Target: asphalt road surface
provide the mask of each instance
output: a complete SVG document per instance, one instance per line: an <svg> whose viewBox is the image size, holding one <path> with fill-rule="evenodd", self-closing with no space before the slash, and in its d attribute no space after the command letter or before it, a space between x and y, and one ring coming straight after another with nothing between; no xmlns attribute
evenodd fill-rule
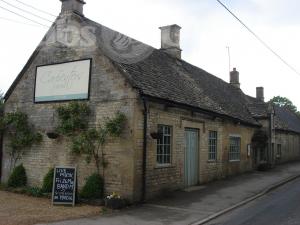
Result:
<svg viewBox="0 0 300 225"><path fill-rule="evenodd" d="M235 210L207 223L207 225L300 225L300 179L299 179L287 184L263 197L258 199L253 202Z"/></svg>

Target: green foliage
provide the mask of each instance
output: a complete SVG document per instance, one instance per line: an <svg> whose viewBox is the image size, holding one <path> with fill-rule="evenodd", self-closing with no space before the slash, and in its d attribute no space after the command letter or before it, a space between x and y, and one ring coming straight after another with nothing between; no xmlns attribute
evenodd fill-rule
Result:
<svg viewBox="0 0 300 225"><path fill-rule="evenodd" d="M41 190L42 192L46 193L50 193L52 192L53 182L54 172L54 168L53 168L49 169L49 170L45 176L43 180L43 184Z"/></svg>
<svg viewBox="0 0 300 225"><path fill-rule="evenodd" d="M252 141L252 147L256 149L265 149L267 147L268 143L268 137L267 133L263 130L257 130L254 134L251 141Z"/></svg>
<svg viewBox="0 0 300 225"><path fill-rule="evenodd" d="M41 189L38 187L28 187L25 189L25 193L31 196L36 197L41 197L43 196L43 192L42 189Z"/></svg>
<svg viewBox="0 0 300 225"><path fill-rule="evenodd" d="M86 162L89 163L90 163L92 157L95 156L96 152L95 153L96 145L96 141L98 138L98 133L96 129L89 129L91 130L84 131L79 134L78 135L73 137L72 140L71 149L73 153L80 154L85 154L86 156Z"/></svg>
<svg viewBox="0 0 300 225"><path fill-rule="evenodd" d="M85 184L80 193L80 197L85 199L98 198L102 198L103 196L103 180L101 176L98 174L96 173L92 175L87 179Z"/></svg>
<svg viewBox="0 0 300 225"><path fill-rule="evenodd" d="M87 120L89 113L90 115L90 110L87 104L85 103L75 102L71 102L70 104L63 106L58 107L57 110L59 121L58 132L64 135L71 136L73 133L78 132L85 130L86 130L87 126Z"/></svg>
<svg viewBox="0 0 300 225"><path fill-rule="evenodd" d="M9 113L5 114L0 122L0 126L3 132L8 132L6 133L10 136L8 145L10 148L9 153L13 162L13 165L15 165L17 161L21 158L25 151L25 149L30 147L34 144L40 143L42 140L42 134L34 132L33 127L29 125L27 116L25 113L16 111L18 112Z"/></svg>
<svg viewBox="0 0 300 225"><path fill-rule="evenodd" d="M27 180L26 172L24 166L22 164L16 167L15 167L8 180L8 184L7 182L8 187L15 187L13 188L19 187L26 186Z"/></svg>
<svg viewBox="0 0 300 225"><path fill-rule="evenodd" d="M297 113L297 108L292 102L292 101L285 97L277 96L276 96L272 98L269 102L276 105L280 107L285 107L292 111L293 112Z"/></svg>
<svg viewBox="0 0 300 225"><path fill-rule="evenodd" d="M115 137L119 137L121 135L125 120L126 120L126 116L122 113L118 112L117 113L114 118L108 120L105 125L107 131L111 136Z"/></svg>
<svg viewBox="0 0 300 225"><path fill-rule="evenodd" d="M90 113L90 107L85 103L76 102L72 102L68 105L60 106L57 110L59 119L59 123L57 129L61 134L65 135L70 138L71 142L70 147L71 151L76 154L81 154L85 155L86 162L90 163L93 158L97 167L97 171L99 174L101 164L104 169L107 163L104 158L104 146L109 136L114 137L118 137L121 135L126 117L123 113L118 112L114 117L110 119L108 118L104 125L99 127L98 129L88 129L88 117Z"/></svg>

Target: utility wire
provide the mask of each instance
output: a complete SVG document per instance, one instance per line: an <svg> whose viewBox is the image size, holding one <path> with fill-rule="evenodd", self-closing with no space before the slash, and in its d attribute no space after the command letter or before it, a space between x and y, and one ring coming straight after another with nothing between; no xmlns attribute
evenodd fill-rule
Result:
<svg viewBox="0 0 300 225"><path fill-rule="evenodd" d="M1 1L12 7L17 9L26 13L34 16L38 18L48 22L53 23L53 21L51 21L45 18L31 12L23 9L12 4L4 0L0 0Z"/></svg>
<svg viewBox="0 0 300 225"><path fill-rule="evenodd" d="M11 19L3 17L0 17L1 20L4 20L9 21L15 23L27 25L37 27L42 27L40 25L27 23L18 21L16 20Z"/></svg>
<svg viewBox="0 0 300 225"><path fill-rule="evenodd" d="M20 14L10 10L4 7L0 6L0 8L11 13L23 18L30 21L45 27L50 28L50 27L46 25L36 21L32 19L26 17Z"/></svg>
<svg viewBox="0 0 300 225"><path fill-rule="evenodd" d="M279 59L288 67L294 72L298 75L300 76L300 73L284 59L277 53L264 41L251 29L240 19L225 5L219 0L216 1L221 5L236 19L253 35L256 39L270 51Z"/></svg>
<svg viewBox="0 0 300 225"><path fill-rule="evenodd" d="M18 0L14 0L19 3L35 10L43 13L56 18L57 16L54 15L43 10L37 8L31 5Z"/></svg>

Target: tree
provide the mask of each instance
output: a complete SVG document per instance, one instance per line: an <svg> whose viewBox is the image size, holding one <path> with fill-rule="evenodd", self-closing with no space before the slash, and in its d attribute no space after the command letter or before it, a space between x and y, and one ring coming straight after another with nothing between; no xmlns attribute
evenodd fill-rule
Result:
<svg viewBox="0 0 300 225"><path fill-rule="evenodd" d="M300 112L297 111L297 107L292 103L292 101L285 97L277 96L276 96L272 98L269 102L276 105L280 107L285 107L292 111L293 112L294 112L298 115L300 115Z"/></svg>

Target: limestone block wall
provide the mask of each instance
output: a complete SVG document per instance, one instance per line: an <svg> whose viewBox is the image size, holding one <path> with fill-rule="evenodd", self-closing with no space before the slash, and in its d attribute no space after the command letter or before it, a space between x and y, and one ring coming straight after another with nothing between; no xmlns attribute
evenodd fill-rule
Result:
<svg viewBox="0 0 300 225"><path fill-rule="evenodd" d="M275 154L277 157L278 151L278 144L282 145L281 146L281 156L277 158L276 159L277 163L284 163L290 161L299 160L300 158L300 136L299 134L286 132L276 131L276 142L274 147L275 149Z"/></svg>
<svg viewBox="0 0 300 225"><path fill-rule="evenodd" d="M162 105L150 102L149 107L147 137L147 170L146 174L147 186L147 198L151 198L164 192L184 188L184 150L185 146L184 133L185 128L195 128L199 130L199 182L200 184L231 175L248 171L252 169L252 158L247 156L247 144L250 144L255 128L241 125L204 115L177 108L167 108ZM157 141L149 135L153 132L157 132L158 123L172 126L172 161L171 165L164 167L158 166L156 160L156 147ZM136 114L135 133L134 137L136 146L136 172L135 187L136 193L141 193L141 182L143 131L143 110ZM228 162L229 134L237 134L241 136L241 160L238 162ZM218 131L218 144L217 161L208 161L208 136L210 131ZM140 108L142 109L141 103Z"/></svg>
<svg viewBox="0 0 300 225"><path fill-rule="evenodd" d="M84 157L80 157L72 155L69 150L68 141L62 137L56 140L49 139L46 135L47 131L54 130L57 123L56 107L67 103L63 102L34 104L33 100L34 96L35 74L36 66L78 60L88 58L92 58L92 70L90 85L90 98L87 102L92 110L89 122L89 127L97 127L104 118L111 117L118 111L125 113L127 120L125 129L120 139L114 139L109 141L106 151L106 156L109 164L105 171L106 189L107 192L115 191L131 200L133 191L134 151L132 139L132 127L134 123L134 103L137 96L136 91L132 89L125 79L115 68L107 58L103 56L100 50L88 51L78 48L70 48L59 46L49 46L41 49L31 64L25 72L8 99L5 105L5 113L12 112L16 110L20 110L28 115L30 123L34 125L35 129L43 134L43 142L27 150L26 153L19 162L23 164L27 172L29 185L34 186L40 186L44 176L50 168L56 165L63 166L77 166L78 170L78 180L80 189L83 185L86 178L95 171L95 166L93 162L86 164ZM6 182L11 171L10 159L7 146L9 140L4 135L3 151L2 182Z"/></svg>

